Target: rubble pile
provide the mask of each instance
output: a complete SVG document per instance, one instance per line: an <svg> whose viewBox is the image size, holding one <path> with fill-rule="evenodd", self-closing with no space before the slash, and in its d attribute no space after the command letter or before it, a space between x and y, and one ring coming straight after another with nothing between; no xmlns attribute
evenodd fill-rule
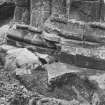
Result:
<svg viewBox="0 0 105 105"><path fill-rule="evenodd" d="M104 72L105 66L104 67L105 59L105 40L104 36L105 32L105 27L104 23L98 22L85 22L94 19L85 17L86 21L80 21L82 16L78 15L73 19L70 17L74 16L75 11L72 11L73 8L71 8L72 13L69 18L68 12L69 8L65 8L65 5L71 4L66 2L60 2L61 5L57 6L59 3L59 0L55 1L55 0L52 1L52 8L49 0L41 0L37 1L35 0L31 0L31 6L28 0L15 0L15 6L16 6L14 14L14 23L5 25L0 28L0 105L104 105L105 103L105 70ZM79 3L78 13L82 15L80 10L82 7L84 8L90 4L91 4L91 8L99 6L99 1L95 1L82 2L78 1L74 1L71 6L75 7L75 3ZM95 21L99 20L96 11L95 14ZM94 12L90 10L89 16ZM79 19L76 18L79 16ZM82 6L80 4L83 3ZM64 7L61 9L59 8Z"/></svg>
<svg viewBox="0 0 105 105"><path fill-rule="evenodd" d="M13 95L12 97L11 92L8 87L8 86L5 86L5 88L1 88L1 92L6 96L1 96L1 100L4 102L3 100L8 99L8 94L12 98L6 101L4 101L11 105L15 105L17 103L20 105L27 104L32 105L35 103L38 105L47 105L47 104L51 105L55 104L56 105L62 104L63 105L74 105L72 104L81 105L95 105L100 104L98 105L104 104L104 71L102 70L86 69L77 67L72 65L65 62L61 62L57 56L58 55L62 56L62 52L63 40L66 39L63 35L59 34L59 33L63 32L57 29L59 28L54 29L49 27L45 24L45 30L43 31L38 30L37 28L31 27L27 25L20 25L18 24L9 29L8 30L5 34L6 34L6 43L0 45L1 58L1 67L4 74L1 75L2 77L1 81L5 81L7 82L5 83L11 87L15 82L16 84L16 91L14 90L14 86L12 87L13 89ZM65 41L64 46L68 44L72 46L72 42L70 44L66 42ZM69 36L71 34L68 34L68 40L72 41L71 40ZM5 79L5 75L8 75L8 79L6 80ZM65 55L70 53L65 51ZM24 87L23 90L21 90L21 87ZM74 50L74 57L76 52ZM4 91L5 89L7 92L6 94ZM78 45L75 42L74 45ZM26 92L25 94L24 92L24 88ZM29 36L30 37L26 38L25 37ZM94 48L94 46L91 47Z"/></svg>

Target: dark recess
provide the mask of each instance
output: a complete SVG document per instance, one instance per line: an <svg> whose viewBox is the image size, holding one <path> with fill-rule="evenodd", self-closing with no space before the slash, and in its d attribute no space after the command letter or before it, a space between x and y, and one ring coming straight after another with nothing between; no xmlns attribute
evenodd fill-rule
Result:
<svg viewBox="0 0 105 105"><path fill-rule="evenodd" d="M7 2L3 3L4 4L0 5L0 21L5 19L12 18L13 18L14 14L15 4L13 3L5 3Z"/></svg>

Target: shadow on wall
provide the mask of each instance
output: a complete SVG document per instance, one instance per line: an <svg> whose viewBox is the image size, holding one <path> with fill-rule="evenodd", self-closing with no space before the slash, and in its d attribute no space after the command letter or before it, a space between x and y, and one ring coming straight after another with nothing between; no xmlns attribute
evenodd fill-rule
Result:
<svg viewBox="0 0 105 105"><path fill-rule="evenodd" d="M14 14L15 6L15 4L13 3L2 3L4 4L0 5L0 20L2 20L7 19L11 17L12 18Z"/></svg>

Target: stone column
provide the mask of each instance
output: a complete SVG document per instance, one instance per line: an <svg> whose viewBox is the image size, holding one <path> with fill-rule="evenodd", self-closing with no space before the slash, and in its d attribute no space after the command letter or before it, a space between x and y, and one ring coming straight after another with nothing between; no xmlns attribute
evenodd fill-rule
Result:
<svg viewBox="0 0 105 105"><path fill-rule="evenodd" d="M29 24L30 20L30 16L29 7L30 2L29 4L29 0L15 0L16 8L15 7L14 17L14 21L17 22L27 24Z"/></svg>
<svg viewBox="0 0 105 105"><path fill-rule="evenodd" d="M65 17L66 15L66 0L52 0L52 15L54 16Z"/></svg>
<svg viewBox="0 0 105 105"><path fill-rule="evenodd" d="M30 23L33 27L34 26L38 28L41 28L42 27L44 23L50 15L51 13L51 4L50 6L51 0L31 0L31 5L30 3L31 7L31 16Z"/></svg>
<svg viewBox="0 0 105 105"><path fill-rule="evenodd" d="M105 0L100 0L100 21L105 21Z"/></svg>
<svg viewBox="0 0 105 105"><path fill-rule="evenodd" d="M70 17L70 8L71 0L66 0L66 13L68 20Z"/></svg>

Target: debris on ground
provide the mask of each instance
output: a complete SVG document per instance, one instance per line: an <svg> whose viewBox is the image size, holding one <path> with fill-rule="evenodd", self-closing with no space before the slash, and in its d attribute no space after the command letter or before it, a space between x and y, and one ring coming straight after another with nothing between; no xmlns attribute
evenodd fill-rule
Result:
<svg viewBox="0 0 105 105"><path fill-rule="evenodd" d="M97 10L100 6L101 2L93 0L94 1L88 0L89 1L75 0L70 2L69 0L61 0L59 3L59 0L30 0L30 4L28 0L0 0L0 13L5 15L0 16L0 20L5 17L9 15L10 22L2 25L1 21L0 34L0 105L105 105L105 36L104 38L105 30L105 26L102 16L99 16ZM79 5L78 9L74 11L74 9L77 4ZM6 12L8 8L8 13L3 13L3 9ZM68 15L71 10L71 16ZM67 6L67 8L64 7Z"/></svg>

